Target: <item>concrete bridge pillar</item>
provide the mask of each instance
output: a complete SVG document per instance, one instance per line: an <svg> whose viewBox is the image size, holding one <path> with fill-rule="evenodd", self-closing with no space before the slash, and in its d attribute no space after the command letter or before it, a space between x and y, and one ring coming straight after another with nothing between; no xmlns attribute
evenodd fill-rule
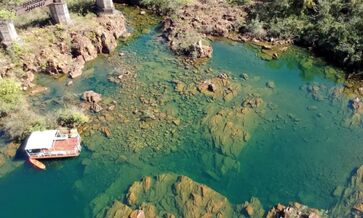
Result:
<svg viewBox="0 0 363 218"><path fill-rule="evenodd" d="M10 45L13 42L19 39L18 35L14 26L13 22L11 21L0 20L0 39L2 43L6 45Z"/></svg>
<svg viewBox="0 0 363 218"><path fill-rule="evenodd" d="M105 13L114 13L115 11L114 4L113 6L113 1L111 0L96 0L96 4L100 12Z"/></svg>
<svg viewBox="0 0 363 218"><path fill-rule="evenodd" d="M65 0L55 0L53 4L49 5L50 12L53 19L56 23L64 24L68 24L72 22L71 21L67 5Z"/></svg>

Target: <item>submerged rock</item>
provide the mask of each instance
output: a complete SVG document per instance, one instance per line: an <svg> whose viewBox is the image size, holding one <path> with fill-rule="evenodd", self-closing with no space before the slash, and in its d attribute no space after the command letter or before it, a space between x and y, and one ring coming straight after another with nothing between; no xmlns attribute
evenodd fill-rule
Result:
<svg viewBox="0 0 363 218"><path fill-rule="evenodd" d="M338 203L333 208L331 213L331 217L362 217L363 215L363 204L362 206L363 198L363 165L357 169L355 173L351 178L349 184L344 188L339 188L341 190L335 194L340 194Z"/></svg>
<svg viewBox="0 0 363 218"><path fill-rule="evenodd" d="M145 217L219 217L233 217L235 212L233 207L225 197L206 186L195 182L186 176L179 176L172 174L163 174L156 177L145 177L141 182L134 182L132 186L129 189L127 195L127 205L121 203L117 200L106 212L106 217L130 217L138 211L142 210Z"/></svg>
<svg viewBox="0 0 363 218"><path fill-rule="evenodd" d="M240 84L230 79L229 79L228 75L223 73L211 79L205 80L198 84L197 86L197 90L205 95L217 98L223 98L223 100L228 101L232 100L235 96L236 97L241 88Z"/></svg>
<svg viewBox="0 0 363 218"><path fill-rule="evenodd" d="M220 150L224 155L235 157L239 155L244 145L250 136L247 130L250 130L253 126L251 121L254 119L253 110L243 111L237 108L236 109L226 108L220 110L219 109L211 107L207 113L207 116L203 119L202 123L207 127L207 131L211 137L211 141L213 141L216 148Z"/></svg>

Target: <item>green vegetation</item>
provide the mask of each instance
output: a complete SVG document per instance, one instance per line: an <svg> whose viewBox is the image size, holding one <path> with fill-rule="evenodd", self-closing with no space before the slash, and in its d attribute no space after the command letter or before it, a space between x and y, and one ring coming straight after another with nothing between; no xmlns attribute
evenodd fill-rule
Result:
<svg viewBox="0 0 363 218"><path fill-rule="evenodd" d="M15 12L8 10L4 9L0 9L0 19L10 20L15 18Z"/></svg>
<svg viewBox="0 0 363 218"><path fill-rule="evenodd" d="M156 9L160 12L168 13L173 11L180 7L184 6L185 5L189 5L195 3L196 0L140 0L141 4L152 8L152 9Z"/></svg>
<svg viewBox="0 0 363 218"><path fill-rule="evenodd" d="M9 136L14 139L22 140L29 136L31 132L39 130L44 130L49 126L46 119L44 117L34 113L27 108L25 108L20 112L16 113L12 113L11 115L4 118L4 128Z"/></svg>
<svg viewBox="0 0 363 218"><path fill-rule="evenodd" d="M88 116L78 109L74 108L71 108L67 109L63 109L57 112L58 116L57 121L60 126L68 127L73 128L88 122L89 120Z"/></svg>
<svg viewBox="0 0 363 218"><path fill-rule="evenodd" d="M16 80L12 78L8 78L2 79L0 77L0 112L3 113L7 113L13 110L19 109L19 105L22 105L25 101L24 97L22 93L20 85Z"/></svg>
<svg viewBox="0 0 363 218"><path fill-rule="evenodd" d="M273 0L263 3L257 3L254 7L251 14L251 21L247 29L258 37L261 36L260 32L261 24L267 31L267 36L288 39L292 39L296 42L307 47L312 47L319 53L338 64L342 66L347 67L354 71L362 69L363 65L363 0L358 0Z"/></svg>

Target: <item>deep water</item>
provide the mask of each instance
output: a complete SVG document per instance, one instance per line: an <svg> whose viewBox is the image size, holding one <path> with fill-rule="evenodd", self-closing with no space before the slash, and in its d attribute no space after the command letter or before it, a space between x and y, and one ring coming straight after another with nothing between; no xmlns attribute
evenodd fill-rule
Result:
<svg viewBox="0 0 363 218"><path fill-rule="evenodd" d="M115 199L121 199L131 184L144 176L170 172L189 176L194 180L207 185L226 196L233 203L241 203L256 195L267 209L275 204L297 201L310 206L328 209L333 206L336 200L332 194L336 186L345 184L352 170L363 163L362 124L350 124L352 112L348 107L349 98L342 94L334 94L342 85L339 81L340 75L326 75L326 64L297 48L292 48L278 60L266 61L259 58L257 50L250 45L224 40L213 41L214 56L196 67L184 63L172 54L159 39L157 30L153 30L126 43L122 43L113 55L100 57L88 64L82 77L75 80L73 86L65 86L67 79L38 78L40 83L51 88L45 95L33 98L33 104L38 106L44 112L61 108L79 101L81 93L90 89L102 94L104 103L117 101L116 110L109 112L110 119L104 123L101 115L92 114L94 125L108 126L112 133L111 138L105 137L97 126L83 135L83 154L77 158L46 161L47 171L38 171L26 163L0 180L0 201L1 217L89 217L99 213ZM202 121L208 112L207 107L230 108L239 107L243 98L252 92L263 99L264 105L248 131L250 135L241 152L230 156L223 154L215 145ZM175 90L175 81L180 81L187 85L197 83L216 76L224 72L236 83L246 87L231 101L210 98L200 93L180 93ZM180 119L180 125L166 120L143 121L138 111L156 113L163 112L173 120ZM135 77L117 84L109 81L109 77L122 70L127 65ZM270 80L276 85L273 89L265 87ZM243 73L248 74L248 79L243 78ZM124 56L119 56L118 52L124 52ZM145 103L144 98L150 103Z"/></svg>

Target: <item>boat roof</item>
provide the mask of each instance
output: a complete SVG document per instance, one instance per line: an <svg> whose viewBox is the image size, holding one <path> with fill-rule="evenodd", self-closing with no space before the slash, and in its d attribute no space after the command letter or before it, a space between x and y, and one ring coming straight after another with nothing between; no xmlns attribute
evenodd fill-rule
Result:
<svg viewBox="0 0 363 218"><path fill-rule="evenodd" d="M28 139L26 144L25 147L26 150L39 149L47 149L52 148L53 143L56 137L56 135L58 131L56 130L46 130L44 131L38 131L32 132Z"/></svg>

